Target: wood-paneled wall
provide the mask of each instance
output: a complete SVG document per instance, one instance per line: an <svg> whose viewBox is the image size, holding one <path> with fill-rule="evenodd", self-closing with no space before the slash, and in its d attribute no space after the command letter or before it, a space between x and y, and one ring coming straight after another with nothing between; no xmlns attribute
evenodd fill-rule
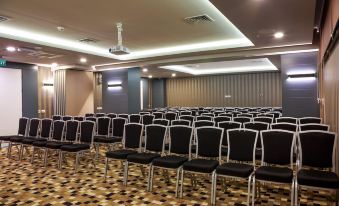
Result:
<svg viewBox="0 0 339 206"><path fill-rule="evenodd" d="M280 72L266 72L264 73L240 74L209 76L201 76L186 78L178 78L168 79L166 85L167 106L248 106L282 106L282 85Z"/></svg>
<svg viewBox="0 0 339 206"><path fill-rule="evenodd" d="M43 82L53 82L53 73L50 68L46 67L38 67L38 112L39 118L51 118L53 114L53 105L54 91L53 87L49 87L43 86Z"/></svg>

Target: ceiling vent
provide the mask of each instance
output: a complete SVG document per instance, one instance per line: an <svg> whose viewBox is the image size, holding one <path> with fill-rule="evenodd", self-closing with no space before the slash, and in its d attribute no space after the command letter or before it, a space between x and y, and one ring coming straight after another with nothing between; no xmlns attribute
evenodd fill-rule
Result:
<svg viewBox="0 0 339 206"><path fill-rule="evenodd" d="M9 20L9 18L4 16L1 16L0 14L0 22L4 22Z"/></svg>
<svg viewBox="0 0 339 206"><path fill-rule="evenodd" d="M189 24L193 24L204 23L212 22L214 21L211 17L206 14L202 14L204 15L200 15L188 17L184 18L184 21Z"/></svg>
<svg viewBox="0 0 339 206"><path fill-rule="evenodd" d="M85 38L78 40L83 43L88 43L88 44L92 43L96 43L100 41L99 40L91 38Z"/></svg>

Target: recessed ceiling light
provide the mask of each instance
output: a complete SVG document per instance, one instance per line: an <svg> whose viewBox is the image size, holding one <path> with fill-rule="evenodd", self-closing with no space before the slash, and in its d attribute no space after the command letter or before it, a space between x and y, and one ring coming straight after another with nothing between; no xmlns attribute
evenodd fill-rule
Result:
<svg viewBox="0 0 339 206"><path fill-rule="evenodd" d="M170 76L175 77L176 75L176 73L172 73L172 75Z"/></svg>
<svg viewBox="0 0 339 206"><path fill-rule="evenodd" d="M80 62L82 63L86 63L87 61L87 59L85 58L80 58Z"/></svg>
<svg viewBox="0 0 339 206"><path fill-rule="evenodd" d="M15 52L16 50L16 48L12 46L9 46L5 49L10 52Z"/></svg>
<svg viewBox="0 0 339 206"><path fill-rule="evenodd" d="M284 37L284 33L282 32L276 32L274 35L274 37L278 39Z"/></svg>
<svg viewBox="0 0 339 206"><path fill-rule="evenodd" d="M51 67L57 67L59 65L57 63L53 63L52 62Z"/></svg>
<svg viewBox="0 0 339 206"><path fill-rule="evenodd" d="M57 26L57 30L61 32L62 32L66 29L65 28L61 26Z"/></svg>
<svg viewBox="0 0 339 206"><path fill-rule="evenodd" d="M150 75L149 74L148 78L152 78L154 76Z"/></svg>
<svg viewBox="0 0 339 206"><path fill-rule="evenodd" d="M143 71L144 72L148 72L148 69L147 68L143 68L142 72Z"/></svg>

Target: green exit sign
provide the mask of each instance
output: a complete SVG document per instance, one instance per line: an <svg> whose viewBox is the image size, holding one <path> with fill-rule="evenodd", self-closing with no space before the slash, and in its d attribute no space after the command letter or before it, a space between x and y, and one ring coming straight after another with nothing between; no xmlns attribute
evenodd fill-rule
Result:
<svg viewBox="0 0 339 206"><path fill-rule="evenodd" d="M2 67L6 66L6 60L4 59L0 59L0 67Z"/></svg>

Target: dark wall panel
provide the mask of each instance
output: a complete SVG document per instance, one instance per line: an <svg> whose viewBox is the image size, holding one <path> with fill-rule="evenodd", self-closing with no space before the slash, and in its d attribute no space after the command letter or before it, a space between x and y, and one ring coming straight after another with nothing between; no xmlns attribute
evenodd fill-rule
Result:
<svg viewBox="0 0 339 206"><path fill-rule="evenodd" d="M149 100L149 80L145 78L141 78L141 79L143 86L143 109L148 109L149 107L149 103L150 105Z"/></svg>
<svg viewBox="0 0 339 206"><path fill-rule="evenodd" d="M139 113L140 109L141 109L140 104L141 95L140 94L140 79L141 81L140 72L140 68L129 68L128 71L128 112L131 113Z"/></svg>
<svg viewBox="0 0 339 206"><path fill-rule="evenodd" d="M155 108L166 107L166 80L164 79L153 79L152 82L152 107Z"/></svg>

